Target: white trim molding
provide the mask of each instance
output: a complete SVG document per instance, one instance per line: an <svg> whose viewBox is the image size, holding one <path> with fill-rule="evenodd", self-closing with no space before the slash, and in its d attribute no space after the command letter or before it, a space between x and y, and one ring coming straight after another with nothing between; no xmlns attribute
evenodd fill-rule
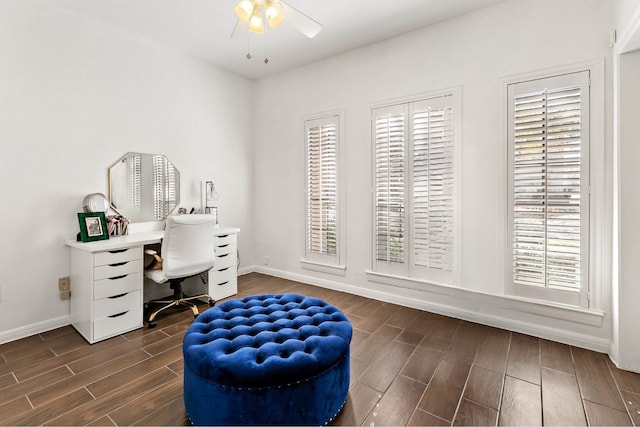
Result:
<svg viewBox="0 0 640 427"><path fill-rule="evenodd" d="M71 324L69 315L66 315L40 322L38 322L10 330L6 331L0 333L0 344L2 344L31 336L69 325Z"/></svg>

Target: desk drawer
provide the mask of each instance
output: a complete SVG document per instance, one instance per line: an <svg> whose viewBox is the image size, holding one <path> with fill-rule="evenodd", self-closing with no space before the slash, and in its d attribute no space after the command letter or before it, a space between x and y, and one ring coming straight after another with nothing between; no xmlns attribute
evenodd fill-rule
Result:
<svg viewBox="0 0 640 427"><path fill-rule="evenodd" d="M96 267L94 269L94 280L98 280L117 277L137 272L143 271L142 260L140 259L132 261L129 261Z"/></svg>
<svg viewBox="0 0 640 427"><path fill-rule="evenodd" d="M216 247L220 247L224 245L236 244L236 238L237 238L236 234L226 234L224 235L216 235L215 238L214 243Z"/></svg>
<svg viewBox="0 0 640 427"><path fill-rule="evenodd" d="M236 266L237 262L237 256L236 251L230 253L220 254L216 253L214 264L214 270L220 270L224 268Z"/></svg>
<svg viewBox="0 0 640 427"><path fill-rule="evenodd" d="M226 283L230 282L234 277L238 277L237 276L235 265L230 267L226 267L219 269L215 268L209 272L209 282L211 286L222 286Z"/></svg>
<svg viewBox="0 0 640 427"><path fill-rule="evenodd" d="M95 320L93 324L94 342L110 336L117 335L130 330L142 327L142 310L140 306L136 308L125 312L116 313L110 317L109 316Z"/></svg>
<svg viewBox="0 0 640 427"><path fill-rule="evenodd" d="M134 291L141 290L142 288L142 275L139 271L131 274L104 279L94 281L94 293L93 298L96 300Z"/></svg>
<svg viewBox="0 0 640 427"><path fill-rule="evenodd" d="M124 312L136 310L141 310L142 306L142 299L141 297L142 291L138 290L138 291L131 292L101 299L94 302L94 312L93 317L94 321L112 316L111 318L119 317Z"/></svg>
<svg viewBox="0 0 640 427"><path fill-rule="evenodd" d="M135 260L142 259L142 247L137 246L139 247L135 247L110 251L98 252L94 254L94 266L101 266L105 265L114 264Z"/></svg>

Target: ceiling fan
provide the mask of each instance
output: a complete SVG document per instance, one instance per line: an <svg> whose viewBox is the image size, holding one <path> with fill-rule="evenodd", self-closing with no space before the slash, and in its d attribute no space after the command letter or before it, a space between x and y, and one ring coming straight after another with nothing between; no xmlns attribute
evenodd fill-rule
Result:
<svg viewBox="0 0 640 427"><path fill-rule="evenodd" d="M233 9L238 20L231 37L233 37L246 25L246 29L252 33L263 34L265 29L265 21L270 28L275 28L282 24L283 21L291 25L310 38L314 37L323 29L322 25L308 16L281 0L240 0Z"/></svg>

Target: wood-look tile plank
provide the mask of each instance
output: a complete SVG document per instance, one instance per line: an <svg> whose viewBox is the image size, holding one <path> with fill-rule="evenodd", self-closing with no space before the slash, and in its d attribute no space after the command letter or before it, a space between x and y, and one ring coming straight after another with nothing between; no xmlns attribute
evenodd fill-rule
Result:
<svg viewBox="0 0 640 427"><path fill-rule="evenodd" d="M446 420L453 420L454 415L462 394L471 366L471 361L465 358L455 358L451 354L447 354L439 364L433 377L418 407L423 410Z"/></svg>
<svg viewBox="0 0 640 427"><path fill-rule="evenodd" d="M403 376L398 376L384 394L382 398L366 419L362 425L375 426L395 426L406 425L423 393L425 385L416 381L410 379Z"/></svg>
<svg viewBox="0 0 640 427"><path fill-rule="evenodd" d="M457 330L447 350L450 353L458 357L465 357L474 360L479 345L483 338L485 332L483 328L479 328L477 325L467 322L463 322Z"/></svg>
<svg viewBox="0 0 640 427"><path fill-rule="evenodd" d="M36 408L32 409L10 419L8 425L40 425L51 419L59 416L83 404L90 402L94 399L89 392L83 388L79 389L50 401Z"/></svg>
<svg viewBox="0 0 640 427"><path fill-rule="evenodd" d="M451 422L444 420L426 412L420 409L416 409L416 410L407 424L407 426L450 426Z"/></svg>
<svg viewBox="0 0 640 427"><path fill-rule="evenodd" d="M547 368L542 368L542 399L543 421L544 425L564 426L569 425L586 425L586 420L577 380L575 376L551 370Z"/></svg>
<svg viewBox="0 0 640 427"><path fill-rule="evenodd" d="M4 388L14 384L18 382L17 381L13 374L14 373L6 373L8 374L1 375L0 378L0 390Z"/></svg>
<svg viewBox="0 0 640 427"><path fill-rule="evenodd" d="M607 357L607 363L611 372L615 379L620 389L620 390L627 391L637 394L640 394L640 374L624 370L617 368Z"/></svg>
<svg viewBox="0 0 640 427"><path fill-rule="evenodd" d="M497 410L499 410L502 393L504 374L499 373L475 366L473 366L469 375L463 397L481 405Z"/></svg>
<svg viewBox="0 0 640 427"><path fill-rule="evenodd" d="M402 328L407 328L408 325L410 325L417 320L417 318L421 315L421 311L419 310L407 307L399 307L399 309L387 320L386 324L397 327Z"/></svg>
<svg viewBox="0 0 640 427"><path fill-rule="evenodd" d="M0 404L16 399L18 396L25 395L50 387L60 382L61 381L72 377L72 373L65 365L54 370L24 381L16 383L3 389L0 395Z"/></svg>
<svg viewBox="0 0 640 427"><path fill-rule="evenodd" d="M363 374L369 367L370 361L359 359L352 356L350 358L350 386L352 386L359 381Z"/></svg>
<svg viewBox="0 0 640 427"><path fill-rule="evenodd" d="M402 375L406 376L417 381L427 384L429 383L443 356L443 352L426 347L419 346L411 357L402 371Z"/></svg>
<svg viewBox="0 0 640 427"><path fill-rule="evenodd" d="M109 417L118 425L131 425L143 418L158 407L162 407L172 402L176 396L181 396L183 384L182 377L176 377L157 388L143 395L137 399L133 400L113 411L109 412Z"/></svg>
<svg viewBox="0 0 640 427"><path fill-rule="evenodd" d="M352 346L352 356L363 360L371 361L377 354L379 354L384 351L402 331L402 329L385 325L384 325L379 328L359 345L354 348Z"/></svg>
<svg viewBox="0 0 640 427"><path fill-rule="evenodd" d="M184 372L184 362L182 358L181 359L167 365L167 367L173 371L173 372L182 377L182 376Z"/></svg>
<svg viewBox="0 0 640 427"><path fill-rule="evenodd" d="M497 422L498 412L497 410L483 406L479 404L463 398L452 425L457 426L495 426Z"/></svg>
<svg viewBox="0 0 640 427"><path fill-rule="evenodd" d="M383 394L363 384L357 383L349 391L348 397L343 408L336 418L329 425L342 426L360 426L381 398Z"/></svg>
<svg viewBox="0 0 640 427"><path fill-rule="evenodd" d="M381 392L385 391L409 359L415 349L415 346L397 342L393 342L371 362L369 367L360 378L359 382Z"/></svg>
<svg viewBox="0 0 640 427"><path fill-rule="evenodd" d="M60 327L52 330L43 332L39 334L40 338L44 341L49 341L54 340L62 336L71 335L78 335L72 325L68 325L66 326Z"/></svg>
<svg viewBox="0 0 640 427"><path fill-rule="evenodd" d="M417 332L405 329L396 337L396 341L408 344L415 346L419 345L422 341L426 333Z"/></svg>
<svg viewBox="0 0 640 427"><path fill-rule="evenodd" d="M104 416L134 399L147 393L157 387L162 386L169 381L175 379L175 374L166 368L162 368L147 375L118 389L92 401L71 410L62 415L44 423L46 425L84 425L92 422Z"/></svg>
<svg viewBox="0 0 640 427"><path fill-rule="evenodd" d="M504 386L498 424L501 426L542 426L541 386L515 378L509 376L505 376Z"/></svg>
<svg viewBox="0 0 640 427"><path fill-rule="evenodd" d="M182 358L182 346L176 346L152 358L145 359L118 372L103 378L88 385L87 388L96 398L106 394L120 386L131 382L146 375L150 372L161 368Z"/></svg>
<svg viewBox="0 0 640 427"><path fill-rule="evenodd" d="M540 358L539 343L538 339L532 339L529 337L518 334L513 334L511 341L507 366L507 374L513 377L521 379L536 384L540 385Z"/></svg>
<svg viewBox="0 0 640 427"><path fill-rule="evenodd" d="M541 362L541 366L549 368L558 371L573 375L575 374L574 370L572 357L570 349L568 345L542 339L540 341Z"/></svg>
<svg viewBox="0 0 640 427"><path fill-rule="evenodd" d="M622 391L622 394L627 410L631 417L635 426L640 426L640 394L637 394L626 391Z"/></svg>
<svg viewBox="0 0 640 427"><path fill-rule="evenodd" d="M8 361L4 364L0 365L0 375L3 375L25 367L35 365L51 359L55 358L55 354L48 348L38 348L31 353L15 352L5 353L4 355Z"/></svg>
<svg viewBox="0 0 640 427"><path fill-rule="evenodd" d="M154 411L132 425L143 426L191 426L184 409L183 401L183 397L180 396L167 405L158 408Z"/></svg>
<svg viewBox="0 0 640 427"><path fill-rule="evenodd" d="M584 405L587 416L588 424L591 426L633 426L631 419L626 411L621 411L596 403L584 400Z"/></svg>
<svg viewBox="0 0 640 427"><path fill-rule="evenodd" d="M22 349L28 352L30 348L30 350L35 351L44 341L40 335L36 334L28 337L23 338L6 343L0 344L0 354L4 354Z"/></svg>
<svg viewBox="0 0 640 427"><path fill-rule="evenodd" d="M505 373L511 334L507 331L496 329L492 329L487 332L483 340L480 342L473 365L497 372Z"/></svg>
<svg viewBox="0 0 640 427"><path fill-rule="evenodd" d="M58 381L48 386L29 393L28 396L33 405L37 407L62 395L64 395L101 379L106 378L128 367L133 363L149 358L149 355L143 351L140 350L123 356L104 364L76 375L66 377L62 381ZM62 367L68 372L71 373L66 367Z"/></svg>
<svg viewBox="0 0 640 427"><path fill-rule="evenodd" d="M575 371L582 394L583 399L602 404L618 410L624 410L625 408L623 401L611 374L609 368L605 359L601 357L582 357L575 361Z"/></svg>
<svg viewBox="0 0 640 427"><path fill-rule="evenodd" d="M88 426L95 427L99 427L114 426L118 425L108 416L104 416L88 424Z"/></svg>
<svg viewBox="0 0 640 427"><path fill-rule="evenodd" d="M107 340L93 345L100 345L104 343L110 344L112 345L105 346L96 351L88 353L87 356L82 357L78 357L74 360L67 363L67 366L76 374L89 370L127 354L135 352L140 350L140 343L124 341L123 343L119 344L112 343ZM65 360L67 356L74 353L68 353L60 357L62 361Z"/></svg>
<svg viewBox="0 0 640 427"><path fill-rule="evenodd" d="M20 396L20 397L0 405L0 425L17 425L20 424L12 421L8 421L17 414L21 414L28 411L32 409L32 407L28 400L25 396Z"/></svg>

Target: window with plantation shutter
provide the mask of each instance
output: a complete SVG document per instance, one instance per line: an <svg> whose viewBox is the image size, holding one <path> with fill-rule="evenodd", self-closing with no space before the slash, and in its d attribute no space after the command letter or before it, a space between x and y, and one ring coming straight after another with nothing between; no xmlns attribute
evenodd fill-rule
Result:
<svg viewBox="0 0 640 427"><path fill-rule="evenodd" d="M372 145L374 153L373 193L374 205L374 252L373 271L447 284L453 283L456 270L456 229L457 225L456 204L456 109L454 105L459 97L457 92L445 95L372 109Z"/></svg>
<svg viewBox="0 0 640 427"><path fill-rule="evenodd" d="M305 257L307 261L314 261L334 265L339 264L341 252L339 239L341 239L339 207L339 145L340 115L329 116L305 121L306 163L306 252Z"/></svg>
<svg viewBox="0 0 640 427"><path fill-rule="evenodd" d="M589 71L547 78L508 85L509 167L509 244L512 292L517 295L532 297L575 305L580 305L587 290L589 241Z"/></svg>
<svg viewBox="0 0 640 427"><path fill-rule="evenodd" d="M381 261L399 263L404 262L405 256L404 244L405 234L405 150L406 119L403 107L377 110L375 119L375 188L376 260Z"/></svg>

